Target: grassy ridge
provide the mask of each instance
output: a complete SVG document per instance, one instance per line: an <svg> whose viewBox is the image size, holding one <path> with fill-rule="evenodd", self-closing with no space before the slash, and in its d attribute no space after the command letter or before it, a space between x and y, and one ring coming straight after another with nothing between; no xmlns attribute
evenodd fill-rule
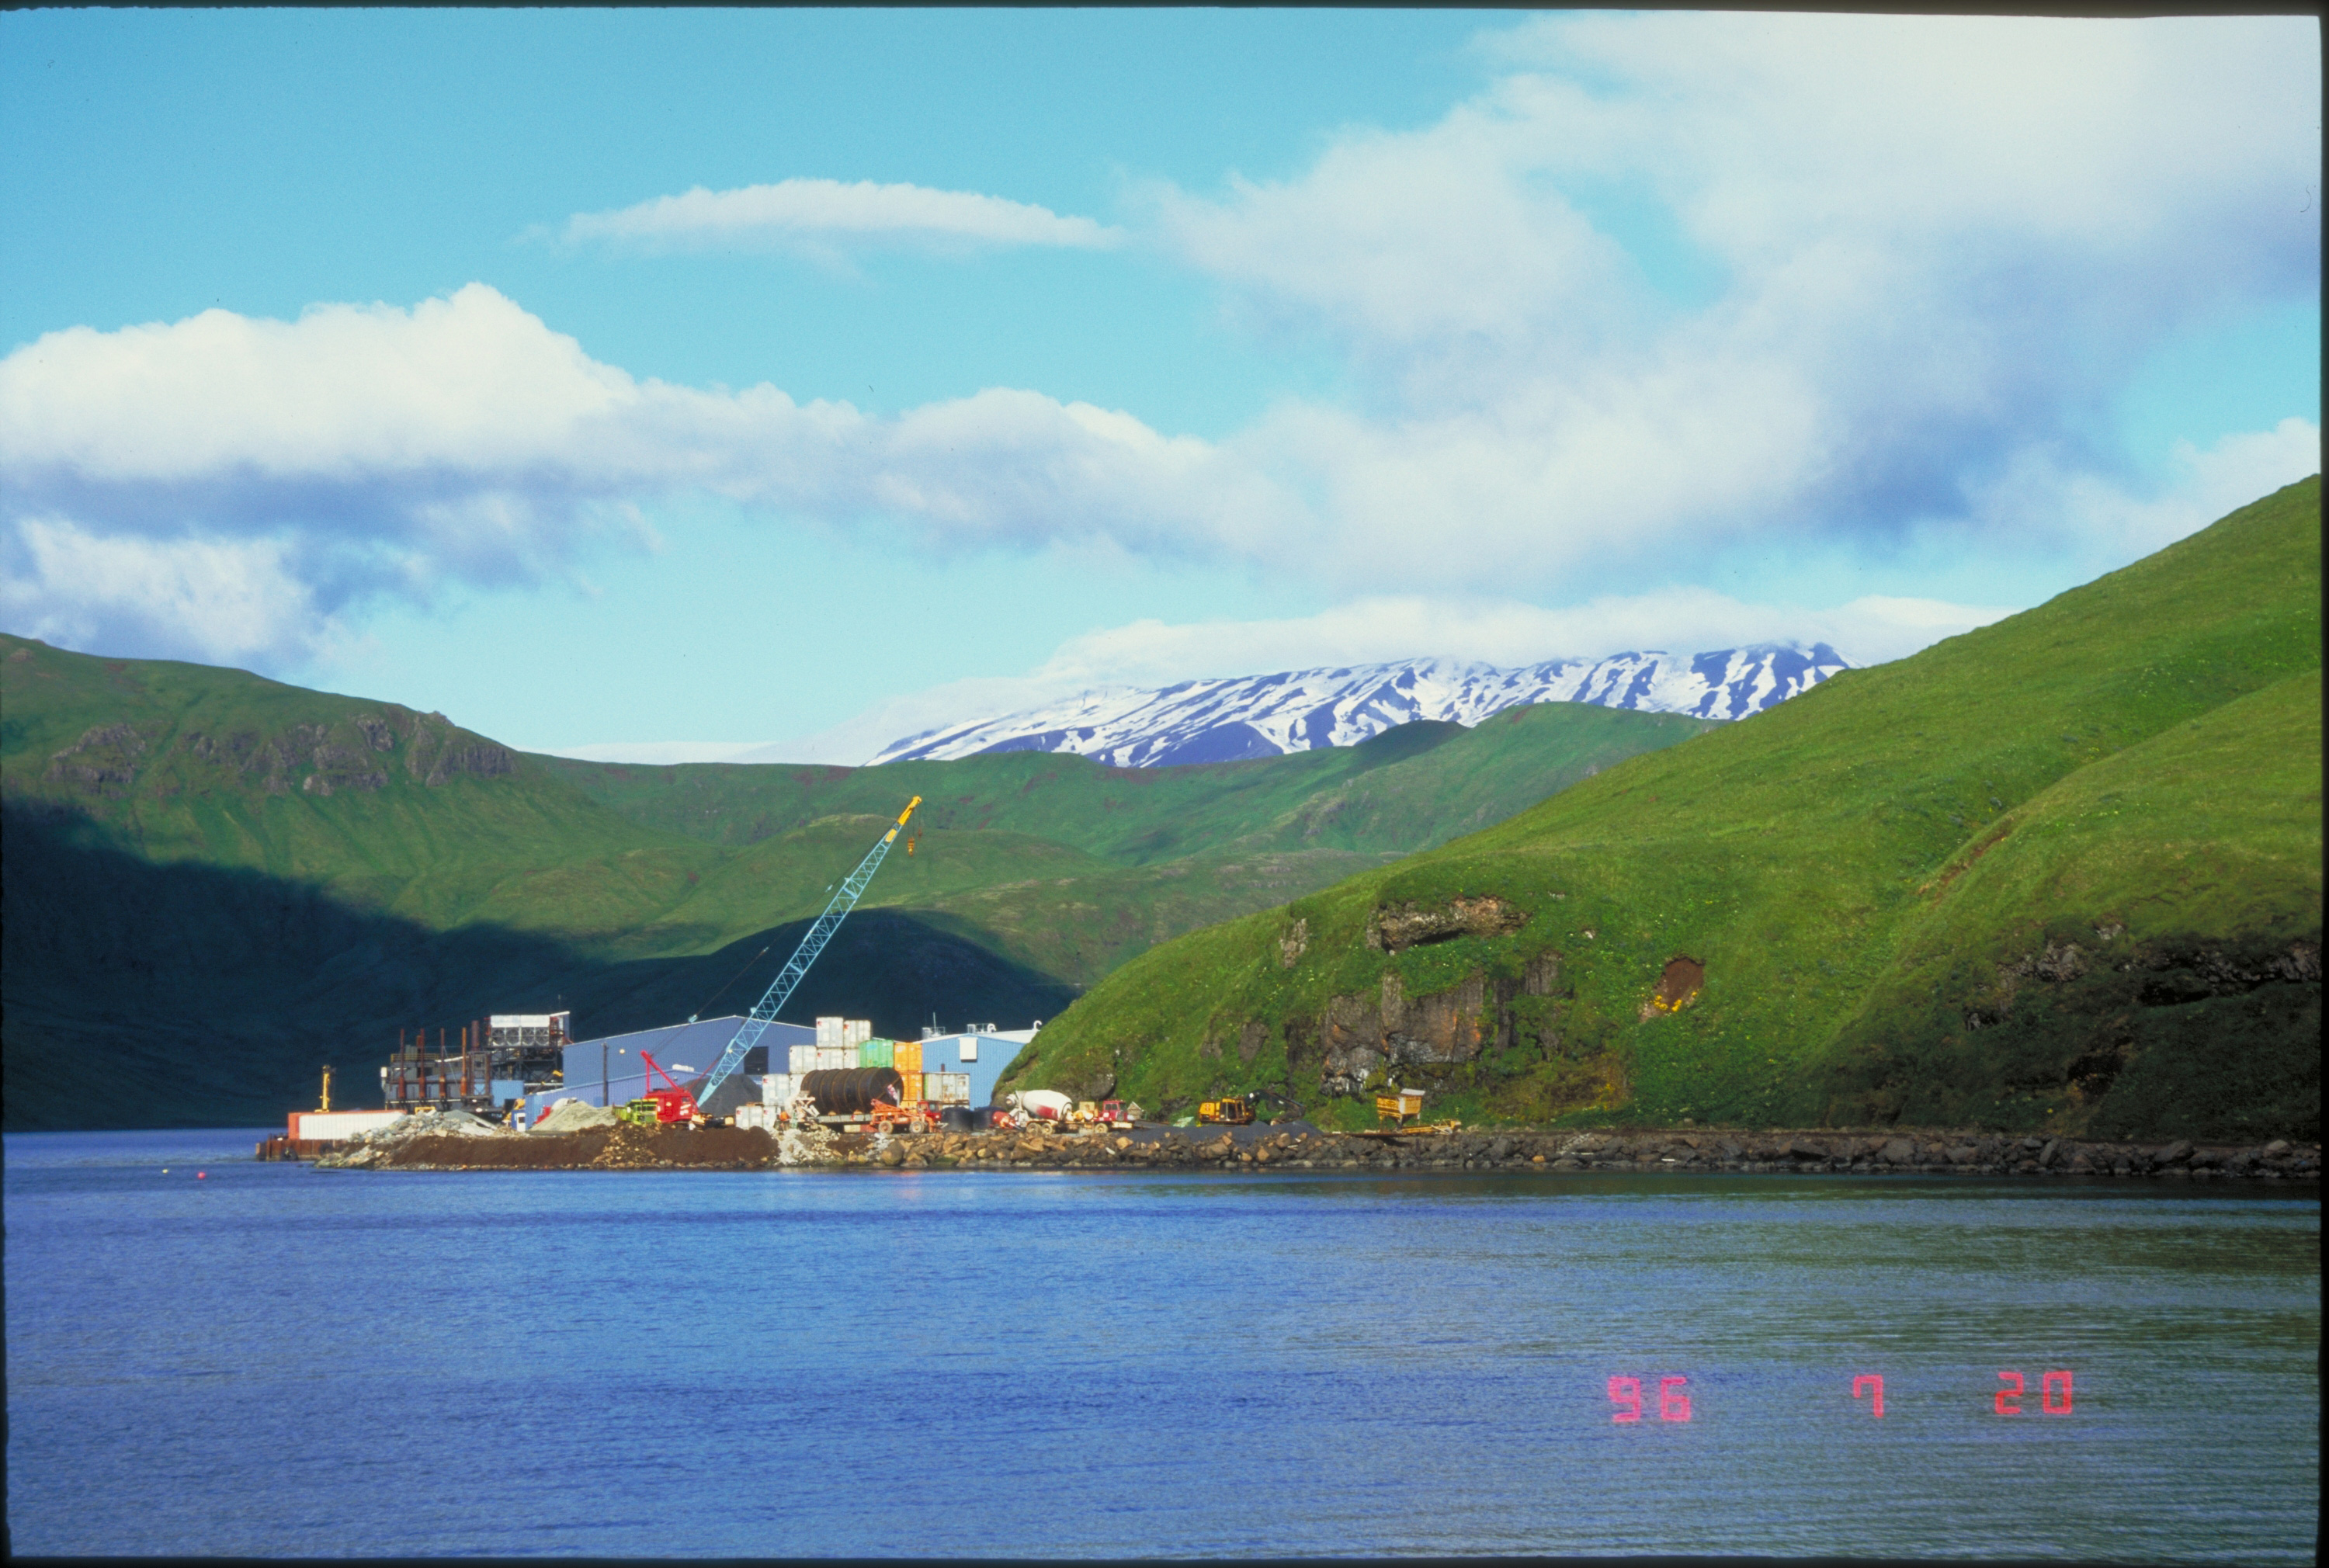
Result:
<svg viewBox="0 0 2329 1568"><path fill-rule="evenodd" d="M437 716L183 662L103 660L0 635L0 786L9 861L5 1027L9 1126L64 1124L59 1062L99 1052L142 1063L159 1039L242 1065L186 1079L197 1104L305 1094L311 1066L385 1048L329 1044L350 1028L454 1025L482 1011L548 1007L561 995L593 1030L684 1015L759 946L774 945L740 990L765 987L808 919L912 793L928 797L915 854L891 853L866 901L789 1011L843 1010L902 1030L928 1017L1051 1018L1080 989L1157 942L1327 886L1707 726L1700 721L1569 706L1532 709L1474 730L1423 724L1353 748L1211 767L1123 771L1070 757L1024 754L878 769L603 766L518 754ZM187 923L267 935L212 951L177 929ZM124 922L123 909L170 909L171 922Z"/></svg>
<svg viewBox="0 0 2329 1568"><path fill-rule="evenodd" d="M1363 1117L1360 1101L1328 1093L1337 1038L1404 1032L1365 1072L1429 1083L1459 1114L1753 1122L1975 1118L2002 1126L2170 1124L2211 1131L2251 1111L2144 1088L2193 1079L2188 1045L2217 1013L2285 1042L2318 1017L2320 748L2304 679L2320 667L2318 479L2282 491L2147 559L2020 615L1879 670L1850 671L1781 708L1604 773L1489 830L1154 951L1117 972L1049 1029L1014 1078L1091 1088L1107 1080L1150 1103L1183 1102L1222 1088L1277 1088L1337 1115ZM1520 922L1390 953L1367 941L1384 911L1452 911L1494 898ZM2262 1114L2278 1127L2317 1125L2317 1066L2288 1076ZM2032 966L1997 1016L2017 1042L2008 1059L1983 1038L2005 971ZM1656 1004L1674 960L1703 965L1703 984L1674 1010ZM2045 954L2084 932L2080 975ZM2087 974L2136 975L2107 999Z"/></svg>
<svg viewBox="0 0 2329 1568"><path fill-rule="evenodd" d="M1145 866L1224 847L1402 853L1444 842L1639 753L1674 744L1715 726L1686 716L1634 713L1571 703L1507 709L1476 729L1426 720L1397 728L1360 745L1236 763L1133 769L1106 767L1080 756L1024 752L861 769L781 765L694 765L651 768L536 758L545 771L638 824L721 845L747 846L831 815L893 812L909 794L926 798L919 818L928 831L1014 831L1036 836L1121 865Z"/></svg>

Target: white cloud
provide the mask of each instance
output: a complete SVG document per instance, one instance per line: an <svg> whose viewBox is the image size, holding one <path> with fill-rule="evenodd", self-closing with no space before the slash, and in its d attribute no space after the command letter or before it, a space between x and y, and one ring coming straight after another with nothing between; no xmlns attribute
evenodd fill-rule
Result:
<svg viewBox="0 0 2329 1568"><path fill-rule="evenodd" d="M1498 36L1502 77L1422 130L1346 132L1297 176L1200 194L1153 186L1137 199L1156 243L1220 282L1241 318L1260 330L1328 333L1359 373L1346 404L1292 399L1218 443L1155 430L1131 413L999 387L884 418L763 384L731 393L634 378L481 283L413 306L323 305L288 323L210 311L179 323L54 332L0 359L0 562L14 614L127 615L70 549L190 563L223 549L312 636L364 596L570 574L591 541L644 538L641 503L705 491L788 520L902 521L945 548L1084 547L1249 564L1360 600L1629 602L1730 550L1888 559L1892 549L2047 552L2105 570L2269 488L2318 438L2303 420L2193 454L2164 493L2145 494L2089 418L2153 343L2192 320L2319 290L2317 25L2306 17L2116 21L1660 13L1549 16ZM1116 242L1116 230L976 193L797 180L577 217L576 236L670 243L749 236L1085 246ZM262 636L182 595L150 589L140 625L180 615L184 638ZM1700 294L1669 296L1655 281L1667 262L1702 267Z"/></svg>
<svg viewBox="0 0 2329 1568"><path fill-rule="evenodd" d="M443 581L506 583L570 571L579 548L597 539L651 540L638 501L704 490L775 512L844 522L886 515L965 547L1089 540L1156 553L1235 551L1239 536L1284 520L1297 504L1279 488L1203 441L1160 435L1127 414L1002 388L877 419L844 402L799 403L766 383L731 394L641 380L600 361L492 288L475 284L413 307L322 305L287 324L213 310L175 324L51 333L0 360L0 524L23 537L5 553L12 583L21 576L32 519L70 519L76 537L177 548L189 540L265 540L304 594L286 610L325 616L369 593L425 596Z"/></svg>
<svg viewBox="0 0 2329 1568"><path fill-rule="evenodd" d="M90 536L67 519L35 517L18 520L5 552L7 569L0 575L0 614L19 633L64 646L125 646L218 664L313 654L342 629L316 612L310 589L287 567L286 551L278 541L186 539L165 541Z"/></svg>
<svg viewBox="0 0 2329 1568"><path fill-rule="evenodd" d="M2229 435L2204 450L2180 440L2173 452L2174 482L2156 496L2137 497L2088 473L2061 470L2035 454L1982 494L1978 515L2000 526L2025 530L2051 529L2098 573L2155 551L2263 495L2323 470L2321 431L2312 421L2291 417L2270 430Z"/></svg>
<svg viewBox="0 0 2329 1568"><path fill-rule="evenodd" d="M1043 207L975 192L939 190L911 184L798 178L717 192L699 186L679 195L662 196L613 211L573 215L564 228L569 241L608 240L656 248L766 247L879 242L938 246L1110 248L1123 241L1122 231L1080 216L1061 216Z"/></svg>
<svg viewBox="0 0 2329 1568"><path fill-rule="evenodd" d="M2318 294L2319 88L2316 23L2306 17L2125 21L1663 13L1542 18L1491 42L1509 73L1429 128L1346 134L1298 176L1202 195L1154 186L1145 195L1164 243L1221 282L1240 320L1339 343L1373 388L1363 408L1283 407L1235 445L1260 468L1328 494L1314 520L1342 563L1383 559L1420 535L1438 546L1413 564L1451 587L1544 559L1631 573L1679 544L1816 534L1882 542L1916 523L1966 521L1990 477L2038 450L2107 484L2121 464L2087 416L2159 337L2221 309ZM1654 279L1679 269L1700 277L1705 296L1663 296Z"/></svg>

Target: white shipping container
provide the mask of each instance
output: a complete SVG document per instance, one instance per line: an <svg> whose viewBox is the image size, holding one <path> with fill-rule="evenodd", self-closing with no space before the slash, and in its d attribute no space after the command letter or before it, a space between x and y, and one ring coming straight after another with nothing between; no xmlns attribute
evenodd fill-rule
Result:
<svg viewBox="0 0 2329 1568"><path fill-rule="evenodd" d="M335 1141L348 1139L391 1125L406 1113L401 1111L382 1111L292 1113L288 1119L288 1136L295 1141Z"/></svg>
<svg viewBox="0 0 2329 1568"><path fill-rule="evenodd" d="M808 1072L817 1070L817 1044L793 1044L788 1050L788 1066L790 1074L797 1077Z"/></svg>
<svg viewBox="0 0 2329 1568"><path fill-rule="evenodd" d="M740 1130L774 1130L777 1113L772 1105L748 1103L739 1106L734 1115L735 1126Z"/></svg>
<svg viewBox="0 0 2329 1568"><path fill-rule="evenodd" d="M969 1078L967 1074L947 1072L929 1072L922 1075L923 1100L939 1103L967 1104L970 1099Z"/></svg>
<svg viewBox="0 0 2329 1568"><path fill-rule="evenodd" d="M794 1078L792 1075L771 1073L761 1077L761 1104L772 1107L781 1107L788 1103L792 1098Z"/></svg>
<svg viewBox="0 0 2329 1568"><path fill-rule="evenodd" d="M844 1019L837 1016L816 1018L815 1021L816 1035L815 1045L819 1048L838 1047L844 1043Z"/></svg>
<svg viewBox="0 0 2329 1568"><path fill-rule="evenodd" d="M816 1051L816 1071L854 1070L859 1065L859 1053L856 1046L842 1047L818 1047Z"/></svg>
<svg viewBox="0 0 2329 1568"><path fill-rule="evenodd" d="M841 1045L852 1047L863 1045L872 1038L870 1020L859 1019L844 1020Z"/></svg>

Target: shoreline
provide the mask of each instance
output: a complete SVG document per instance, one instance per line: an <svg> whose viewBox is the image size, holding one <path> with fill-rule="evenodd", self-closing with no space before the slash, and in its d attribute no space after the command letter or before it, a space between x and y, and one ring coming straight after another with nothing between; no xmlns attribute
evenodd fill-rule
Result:
<svg viewBox="0 0 2329 1568"><path fill-rule="evenodd" d="M1467 1170L1511 1173L1643 1172L2107 1177L2176 1180L2318 1181L2321 1144L2277 1140L2263 1144L2104 1141L1947 1131L1862 1133L1810 1131L1744 1133L1692 1128L1636 1132L1509 1131L1333 1134L1302 1124L1231 1128L1142 1128L1068 1135L1039 1129L893 1136L834 1135L816 1142L755 1130L618 1127L563 1134L429 1135L334 1150L316 1162L324 1169L1089 1169Z"/></svg>

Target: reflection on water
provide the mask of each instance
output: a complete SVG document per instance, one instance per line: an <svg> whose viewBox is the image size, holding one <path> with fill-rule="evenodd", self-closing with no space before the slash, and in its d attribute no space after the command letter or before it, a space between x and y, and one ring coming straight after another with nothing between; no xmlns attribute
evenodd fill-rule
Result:
<svg viewBox="0 0 2329 1568"><path fill-rule="evenodd" d="M2309 1561L2317 1512L2319 1192L1891 1178L685 1173L374 1174L251 1163L248 1132L12 1136L5 1145L9 1518L20 1553L1194 1554L1632 1552Z"/></svg>

